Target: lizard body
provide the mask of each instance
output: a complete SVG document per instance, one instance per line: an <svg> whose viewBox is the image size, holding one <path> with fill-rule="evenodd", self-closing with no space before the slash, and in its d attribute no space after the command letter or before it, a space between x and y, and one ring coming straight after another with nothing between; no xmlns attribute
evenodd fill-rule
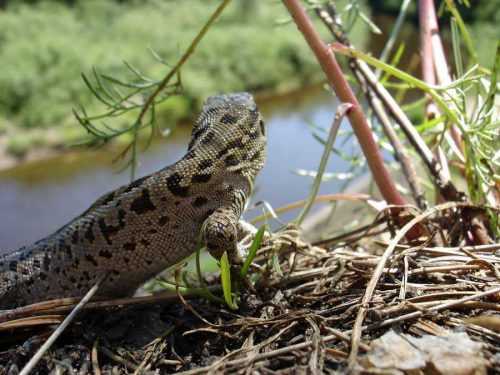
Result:
<svg viewBox="0 0 500 375"><path fill-rule="evenodd" d="M97 294L103 297L116 297L130 295L145 281L191 254L195 251L200 231L209 251L215 256L221 256L224 250L235 251L239 230L238 222L252 188L252 181L264 164L266 139L263 121L251 95L246 93L209 97L193 129L187 153L176 163L102 196L85 212L46 238L0 257L0 308L10 308L53 298L83 296L104 273L108 275Z"/></svg>

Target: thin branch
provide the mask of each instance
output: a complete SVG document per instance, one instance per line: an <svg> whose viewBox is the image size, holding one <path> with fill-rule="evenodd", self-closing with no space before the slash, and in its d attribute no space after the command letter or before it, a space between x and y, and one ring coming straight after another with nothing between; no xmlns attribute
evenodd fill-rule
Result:
<svg viewBox="0 0 500 375"><path fill-rule="evenodd" d="M28 362L19 374L20 375L28 375L33 369L45 353L73 320L79 312L85 305L95 294L98 290L103 281L105 280L108 275L107 273L99 278L95 284L86 294L59 326L51 335Z"/></svg>
<svg viewBox="0 0 500 375"><path fill-rule="evenodd" d="M3 311L0 314L0 330L4 324L11 323L15 320L37 315L42 315L62 313L72 310L77 304L78 299L74 298L64 298L55 300L47 301L25 306L11 310ZM99 309L103 309L120 306L139 305L159 303L177 302L179 299L178 295L169 291L147 296L124 298L100 301L95 301L87 303L83 308L84 310ZM202 289L191 288L184 292L184 298L192 298L204 296ZM216 292L220 291L220 285L212 285L207 287L212 292Z"/></svg>
<svg viewBox="0 0 500 375"><path fill-rule="evenodd" d="M436 306L431 307L426 310L417 311L396 317L397 318L388 319L380 323L376 323L365 328L368 330L378 329L383 327L390 326L397 323L418 318L432 312L437 312L461 305L467 302L493 295L500 293L500 287L496 287L487 290L483 292L478 293L455 300L448 302L443 303Z"/></svg>
<svg viewBox="0 0 500 375"><path fill-rule="evenodd" d="M419 0L419 19L422 31L421 36L425 38L430 38L430 43L426 42L424 46L427 50L423 50L422 57L425 58L431 57L438 81L442 85L449 85L451 82L451 78L449 73L443 46L439 33L439 29L433 0ZM462 137L455 124L451 124L450 130L452 138L459 150L463 151ZM431 55L427 56L430 51ZM428 43L431 47L429 48Z"/></svg>
<svg viewBox="0 0 500 375"><path fill-rule="evenodd" d="M411 0L403 0L400 9L399 13L396 20L392 31L380 55L380 61L387 61L388 58L396 41L398 35L405 20ZM382 71L381 70L377 72L377 77L380 77Z"/></svg>
<svg viewBox="0 0 500 375"><path fill-rule="evenodd" d="M352 109L352 104L348 103L343 103L338 106L331 126L327 141L324 147L324 149L313 185L309 196L303 209L295 221L299 227L310 210L314 203L319 190L324 172L338 132L342 121L347 113Z"/></svg>
<svg viewBox="0 0 500 375"><path fill-rule="evenodd" d="M333 194L327 194L316 196L313 201L314 205L316 203L343 201L360 202L369 200L370 196L366 194L354 193L337 193ZM307 201L305 200L299 200L274 209L271 208L272 212L271 211L261 215L255 217L250 220L250 223L254 224L271 218L277 218L276 214L281 214L304 206Z"/></svg>
<svg viewBox="0 0 500 375"><path fill-rule="evenodd" d="M243 365L248 366L253 363L278 356L284 354L304 349L306 349L315 344L315 341L306 341L304 342L273 350L261 353L249 358L242 358L229 361L225 363L225 369L228 369L230 367L235 367ZM209 370L213 369L212 366L207 366L183 372L179 372L179 374L186 375L204 374L209 372ZM324 344L340 339L344 338L337 333L330 335L321 337L321 342Z"/></svg>
<svg viewBox="0 0 500 375"><path fill-rule="evenodd" d="M155 128L154 119L154 106L160 102L167 99L171 95L160 96L170 85L172 78L177 77L177 83L173 86L174 90L180 84L180 73L182 66L186 63L210 28L219 17L222 12L231 0L223 0L210 17L192 41L190 45L177 62L170 70L161 81L157 82L151 80L144 76L135 68L128 63L124 63L144 84L140 85L134 84L129 84L105 75L100 76L113 84L120 86L131 86L135 89L128 95L123 96L117 92L118 103L110 102L109 99L113 100L113 95L108 91L95 71L94 73L98 88L105 94L107 98L103 97L96 88L93 87L85 76L83 77L86 84L95 96L110 109L103 114L91 117L85 115L81 116L74 110L74 114L81 125L95 137L99 138L105 142L122 134L128 132L132 132L133 139L129 145L125 147L119 155L120 159L130 153L130 158L125 165L125 168L131 166L131 173L130 178L134 181L137 164L137 145L139 132L146 127L150 127L153 133ZM123 130L108 129L112 133L101 132L96 126L91 123L92 119L114 117L119 116L139 107L142 108L134 122L130 126ZM147 97L142 105L135 103L132 106L128 101L130 97L139 95L143 90L151 88L157 86L152 93ZM148 112L152 112L151 120L146 121L145 117Z"/></svg>

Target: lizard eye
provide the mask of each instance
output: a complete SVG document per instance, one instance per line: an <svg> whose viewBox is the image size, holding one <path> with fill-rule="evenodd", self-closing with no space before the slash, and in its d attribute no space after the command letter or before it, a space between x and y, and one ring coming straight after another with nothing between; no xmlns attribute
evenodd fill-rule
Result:
<svg viewBox="0 0 500 375"><path fill-rule="evenodd" d="M259 120L259 124L262 135L265 135L265 125L263 120Z"/></svg>

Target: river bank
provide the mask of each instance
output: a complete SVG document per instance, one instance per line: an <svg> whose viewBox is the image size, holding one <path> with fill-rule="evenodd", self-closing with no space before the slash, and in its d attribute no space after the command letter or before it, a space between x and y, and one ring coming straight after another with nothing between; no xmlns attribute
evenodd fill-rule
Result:
<svg viewBox="0 0 500 375"><path fill-rule="evenodd" d="M108 152L112 154L118 153L129 141L129 137L123 136L97 149L84 146L75 146L88 137L85 130L76 123L65 127L72 127L71 131L59 128L26 130L23 136L26 140L17 145L18 140L5 134L0 136L0 173L24 165L52 159L62 155L66 155L71 158L80 153L93 152ZM299 97L303 97L310 94L314 96L323 88L321 83L304 86L283 86L267 90L262 90L254 95L259 107L270 108L275 107ZM196 115L199 109L194 109L190 114L185 114L179 119L167 119L161 120L167 123L169 128L184 127L190 127L192 122L196 119ZM165 137L158 135L156 142L165 142ZM68 140L64 135L64 131L70 136ZM42 135L44 140L40 141Z"/></svg>

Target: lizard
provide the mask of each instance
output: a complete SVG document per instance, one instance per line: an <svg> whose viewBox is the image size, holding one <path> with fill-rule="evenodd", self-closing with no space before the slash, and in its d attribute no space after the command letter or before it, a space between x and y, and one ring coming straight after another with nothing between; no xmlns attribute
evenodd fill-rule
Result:
<svg viewBox="0 0 500 375"><path fill-rule="evenodd" d="M183 157L173 164L103 195L84 212L52 234L32 244L6 254L0 257L0 309L11 308L55 298L83 296L101 277L107 276L96 295L103 298L130 296L144 282L190 255L197 249L199 234L211 255L219 259L226 249L230 255L236 253L238 240L246 230L239 220L252 190L254 179L264 164L266 157L266 137L264 121L251 94L243 92L209 97L193 127L187 151Z"/></svg>

